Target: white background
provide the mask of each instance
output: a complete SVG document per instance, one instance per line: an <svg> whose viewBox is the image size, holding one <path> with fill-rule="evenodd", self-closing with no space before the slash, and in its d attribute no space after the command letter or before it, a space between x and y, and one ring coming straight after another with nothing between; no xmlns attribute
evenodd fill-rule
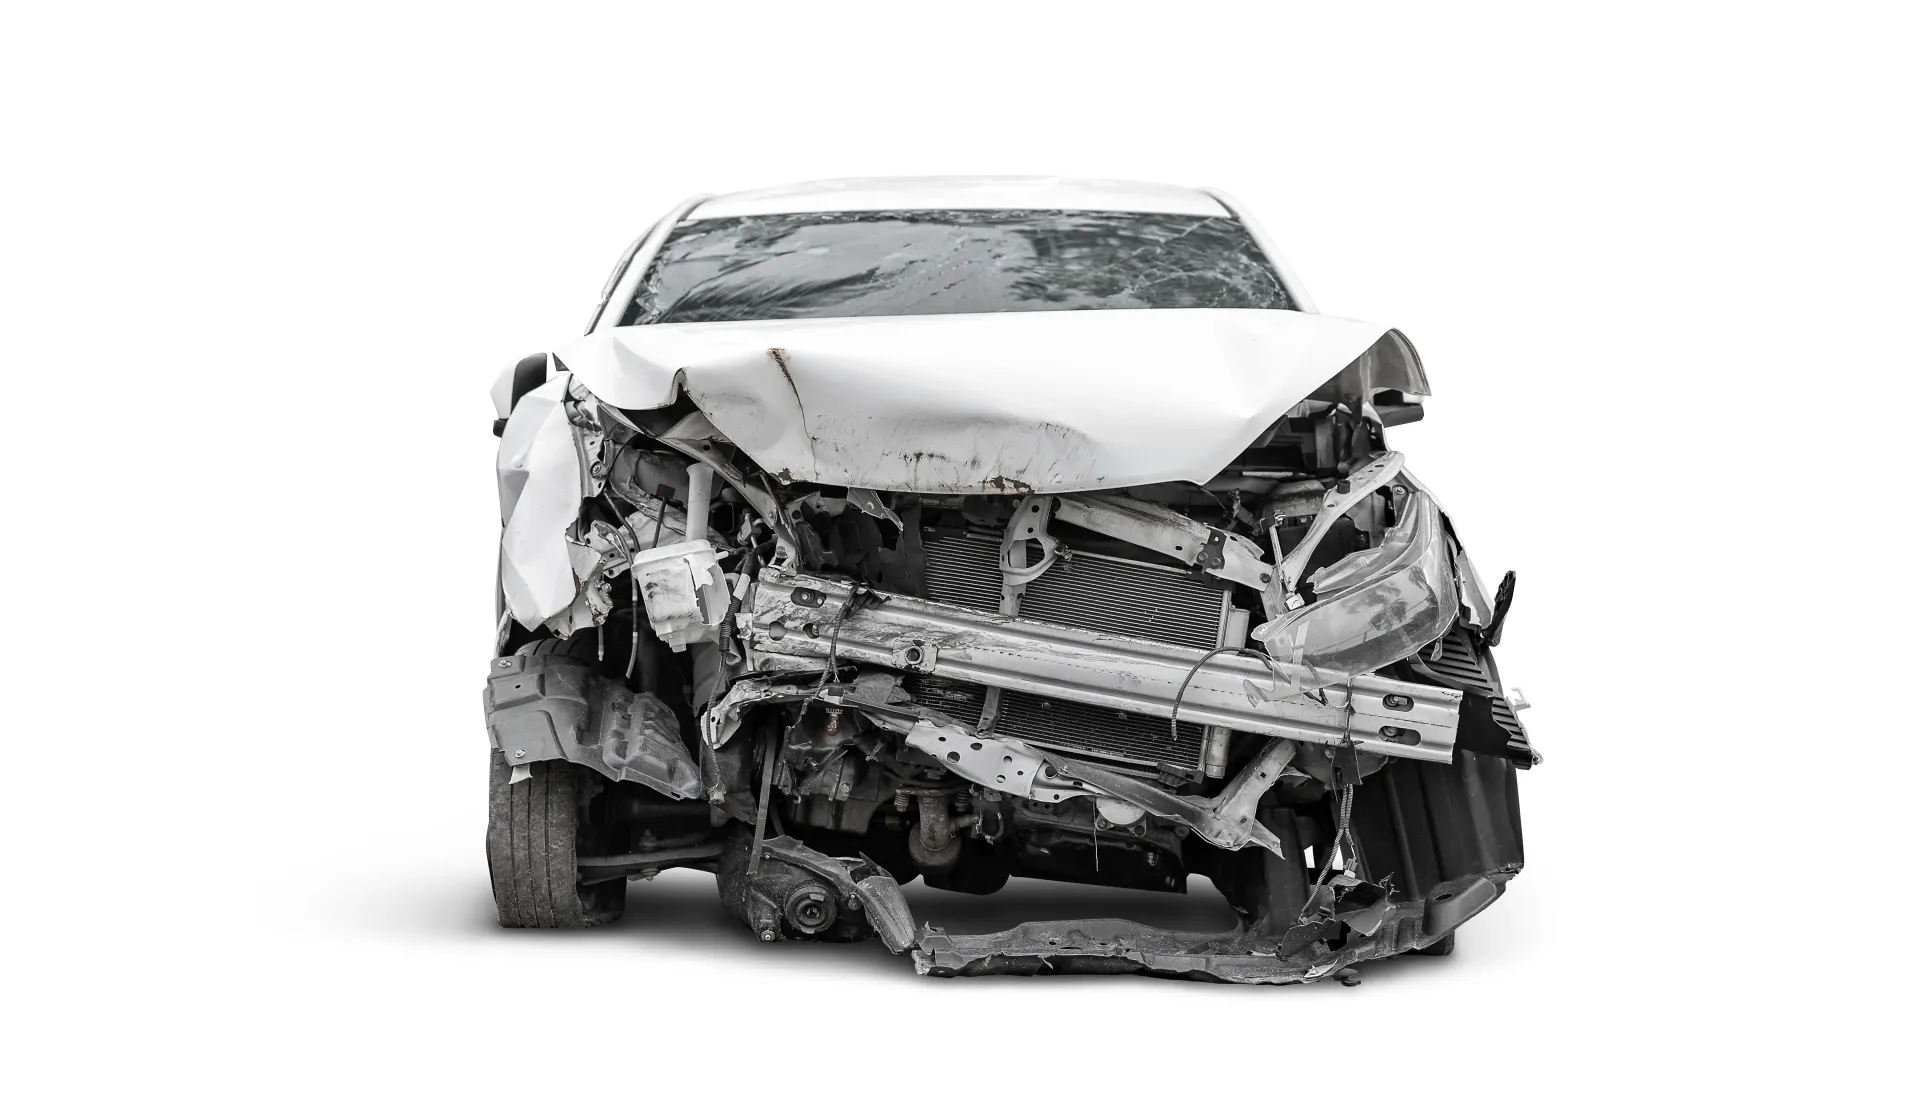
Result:
<svg viewBox="0 0 1920 1120"><path fill-rule="evenodd" d="M524 6L327 5L44 5L9 13L0 34L6 465L4 888L0 890L0 1110L26 1117L140 1106L211 1115L726 1114L1177 1114L1485 1113L1895 1111L1911 1077L1911 842L1897 831L1911 745L1910 481L1886 464L1912 431L1913 35L1895 9L1541 5L1300 8L969 6ZM1456 956L1365 967L1363 986L1251 990L1134 978L929 981L877 947L759 946L719 911L709 879L684 871L632 889L624 923L582 935L495 929L482 860L484 740L480 712L497 520L486 386L502 364L578 334L617 251L682 196L849 174L1052 173L1222 186L1264 220L1325 311L1400 326L1418 344L1438 392L1425 422L1392 435L1446 501L1486 576L1521 573L1501 660L1548 764L1522 777L1529 866L1502 901L1464 929ZM979 908L915 893L927 916L978 929L1075 912L1185 921L1206 907L1035 885Z"/></svg>

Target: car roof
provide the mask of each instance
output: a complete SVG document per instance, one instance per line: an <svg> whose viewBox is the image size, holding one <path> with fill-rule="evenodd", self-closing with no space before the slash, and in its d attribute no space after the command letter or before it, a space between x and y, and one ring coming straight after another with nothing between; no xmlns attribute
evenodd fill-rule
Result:
<svg viewBox="0 0 1920 1120"><path fill-rule="evenodd" d="M958 177L892 177L822 180L725 194L703 200L686 215L686 220L777 214L891 210L1079 210L1226 216L1231 212L1212 194L1193 188L1118 180L1026 176Z"/></svg>

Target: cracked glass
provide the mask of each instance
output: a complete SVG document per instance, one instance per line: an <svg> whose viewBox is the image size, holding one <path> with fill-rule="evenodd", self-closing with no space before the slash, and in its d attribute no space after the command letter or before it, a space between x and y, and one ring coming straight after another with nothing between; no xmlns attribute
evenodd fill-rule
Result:
<svg viewBox="0 0 1920 1120"><path fill-rule="evenodd" d="M678 226L650 264L621 325L839 317L1144 308L1295 309L1290 295L1244 225L1230 217L1083 211L956 211L918 210L751 216L689 221Z"/></svg>

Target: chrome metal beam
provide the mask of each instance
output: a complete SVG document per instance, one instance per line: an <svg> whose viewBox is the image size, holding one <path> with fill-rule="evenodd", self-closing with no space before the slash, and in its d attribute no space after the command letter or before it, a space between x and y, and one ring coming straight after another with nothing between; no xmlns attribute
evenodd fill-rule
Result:
<svg viewBox="0 0 1920 1120"><path fill-rule="evenodd" d="M1306 693L1275 691L1274 673L1255 653L1217 653L1203 662L1195 650L1167 643L984 613L901 595L865 591L848 611L851 583L770 570L756 582L739 634L754 650L765 653L824 656L831 646L838 658L1164 718L1173 716L1177 696L1180 721L1319 743L1351 741L1356 748L1382 754L1449 763L1452 757L1461 695L1460 691L1365 674Z"/></svg>

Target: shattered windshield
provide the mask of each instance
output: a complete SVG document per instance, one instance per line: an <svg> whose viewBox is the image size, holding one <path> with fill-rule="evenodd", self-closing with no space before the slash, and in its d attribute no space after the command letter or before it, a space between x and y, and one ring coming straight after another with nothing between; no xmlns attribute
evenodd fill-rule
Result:
<svg viewBox="0 0 1920 1120"><path fill-rule="evenodd" d="M833 317L1128 308L1219 308L1294 309L1289 294L1243 224L1230 217L1090 211L960 211L920 210L746 216L691 221L677 227L650 264L621 325Z"/></svg>

